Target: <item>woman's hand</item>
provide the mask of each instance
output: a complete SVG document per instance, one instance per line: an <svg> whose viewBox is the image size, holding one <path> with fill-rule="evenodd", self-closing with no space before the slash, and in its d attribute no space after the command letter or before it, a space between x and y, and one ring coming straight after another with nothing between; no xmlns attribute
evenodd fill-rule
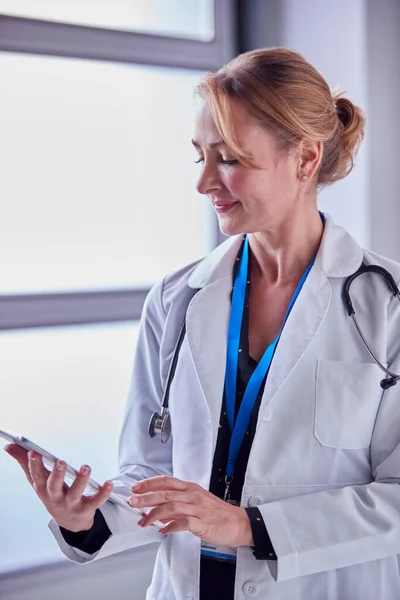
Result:
<svg viewBox="0 0 400 600"><path fill-rule="evenodd" d="M157 519L167 524L159 532L168 533L183 531L189 531L206 542L218 546L236 547L254 545L250 521L244 508L231 505L194 483L188 482L170 476L159 476L144 480L130 487L136 495L130 497L128 501L131 506L142 508L147 507L153 507L139 523L142 527L150 525Z"/></svg>
<svg viewBox="0 0 400 600"><path fill-rule="evenodd" d="M64 481L66 463L59 460L50 472L44 467L41 455L32 451L28 452L15 444L10 444L5 447L6 452L20 464L29 482L53 519L60 526L71 531L76 532L90 529L93 523L95 510L108 499L113 487L112 482L106 482L101 488L99 492L92 496L82 496L90 474L90 467L83 465L70 488Z"/></svg>

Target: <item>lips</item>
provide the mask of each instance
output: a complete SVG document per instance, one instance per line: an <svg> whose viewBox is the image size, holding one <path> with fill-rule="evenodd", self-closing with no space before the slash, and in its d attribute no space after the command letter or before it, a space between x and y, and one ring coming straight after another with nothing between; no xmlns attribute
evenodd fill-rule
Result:
<svg viewBox="0 0 400 600"><path fill-rule="evenodd" d="M217 202L213 202L214 209L215 209L217 213L221 213L226 212L238 204L240 203L236 202L229 202L215 201Z"/></svg>
<svg viewBox="0 0 400 600"><path fill-rule="evenodd" d="M212 204L217 208L222 208L226 206L230 206L236 203L237 202L229 202L217 201Z"/></svg>

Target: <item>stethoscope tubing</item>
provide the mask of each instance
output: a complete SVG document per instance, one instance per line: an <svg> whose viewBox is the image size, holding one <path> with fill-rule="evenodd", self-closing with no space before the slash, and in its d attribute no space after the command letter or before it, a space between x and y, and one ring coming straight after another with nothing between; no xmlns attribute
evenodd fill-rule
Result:
<svg viewBox="0 0 400 600"><path fill-rule="evenodd" d="M179 334L178 340L175 347L171 364L168 374L166 387L164 392L161 410L161 414L156 412L152 414L149 424L148 431L150 438L155 437L155 435L160 434L162 443L166 443L170 437L171 431L171 423L169 409L169 397L170 389L175 373L180 351L186 332L186 321L184 321Z"/></svg>
<svg viewBox="0 0 400 600"><path fill-rule="evenodd" d="M366 349L371 357L377 365L377 366L388 376L379 383L384 390L397 384L400 379L400 375L394 373L390 371L380 362L371 349L365 338L355 315L355 311L353 305L350 294L350 287L354 280L361 275L369 272L376 273L382 276L387 286L394 296L400 301L400 291L392 275L385 269L378 265L366 265L363 263L356 272L345 279L342 290L342 297L347 313L352 319L361 338Z"/></svg>
<svg viewBox="0 0 400 600"><path fill-rule="evenodd" d="M352 314L351 317L363 342L366 349L372 358L375 362L388 376L397 380L400 379L400 376L388 370L377 358L372 351L367 343L360 327L356 318L355 314Z"/></svg>

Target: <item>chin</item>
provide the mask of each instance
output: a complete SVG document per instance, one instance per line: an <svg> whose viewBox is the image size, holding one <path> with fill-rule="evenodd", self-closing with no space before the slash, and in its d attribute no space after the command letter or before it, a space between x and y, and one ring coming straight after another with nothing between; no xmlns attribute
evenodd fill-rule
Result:
<svg viewBox="0 0 400 600"><path fill-rule="evenodd" d="M239 220L230 219L226 219L220 218L219 221L219 226L220 230L224 235L228 236L232 236L249 233L248 228Z"/></svg>

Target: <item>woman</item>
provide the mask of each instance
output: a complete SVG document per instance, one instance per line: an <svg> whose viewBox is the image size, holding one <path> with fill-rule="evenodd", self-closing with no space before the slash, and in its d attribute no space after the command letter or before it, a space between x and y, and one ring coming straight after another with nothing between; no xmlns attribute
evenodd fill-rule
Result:
<svg viewBox="0 0 400 600"><path fill-rule="evenodd" d="M134 507L153 507L139 527L135 515L105 502L113 486L109 481L93 498L82 497L89 470L84 468L69 490L63 484L65 463L48 473L37 455L8 446L54 519L50 526L67 557L82 563L152 541L161 542L147 598L159 600L254 597L287 600L399 599L400 579L396 553L400 553L400 398L397 386L383 392L379 384L383 375L368 353L347 314L341 296L343 281L364 263L385 266L398 282L400 265L362 249L348 233L317 211L316 190L347 176L363 134L363 113L346 98L332 95L323 77L299 54L285 49L266 49L243 54L216 73L206 75L196 92L201 100L193 143L200 163L199 192L209 197L228 240L204 259L168 276L149 293L144 307L132 381L120 445L121 472L114 482L114 490L128 496ZM400 307L381 278L370 274L357 278L352 287L358 319L379 360L396 373L400 368ZM187 325L168 399L173 433L165 444L147 434L151 414L159 412L175 346L184 320ZM166 523L160 532L152 524L156 518Z"/></svg>

